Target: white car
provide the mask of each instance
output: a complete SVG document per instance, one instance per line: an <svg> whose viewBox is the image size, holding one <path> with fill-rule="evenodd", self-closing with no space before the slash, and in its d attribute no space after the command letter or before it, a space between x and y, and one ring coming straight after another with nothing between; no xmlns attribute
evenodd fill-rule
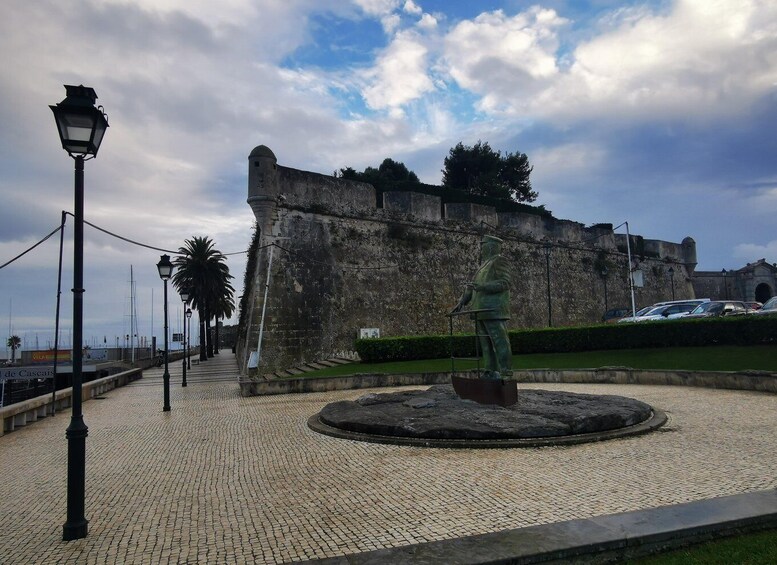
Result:
<svg viewBox="0 0 777 565"><path fill-rule="evenodd" d="M777 296L775 296L766 301L761 308L756 311L755 314L762 315L772 315L777 314Z"/></svg>
<svg viewBox="0 0 777 565"><path fill-rule="evenodd" d="M656 306L652 305L647 307L643 308L636 312L634 316L629 316L619 319L616 323L629 323L639 321L640 317L646 314Z"/></svg>
<svg viewBox="0 0 777 565"><path fill-rule="evenodd" d="M651 321L675 319L686 315L699 305L699 303L695 301L688 301L690 302L676 303L659 306L652 309L644 315L640 317L637 321Z"/></svg>

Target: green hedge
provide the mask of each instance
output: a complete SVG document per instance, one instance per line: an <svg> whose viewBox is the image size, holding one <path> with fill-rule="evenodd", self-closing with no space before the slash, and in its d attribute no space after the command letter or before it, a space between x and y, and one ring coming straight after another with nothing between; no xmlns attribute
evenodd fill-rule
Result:
<svg viewBox="0 0 777 565"><path fill-rule="evenodd" d="M630 349L720 345L753 345L775 343L777 339L777 316L750 315L726 318L702 319L601 325L527 330L514 330L509 332L513 354L576 352L594 350ZM475 353L475 340L472 334L456 334L452 338L448 335L411 336L356 340L355 347L364 363L444 358L451 356L451 345L454 357L472 357Z"/></svg>

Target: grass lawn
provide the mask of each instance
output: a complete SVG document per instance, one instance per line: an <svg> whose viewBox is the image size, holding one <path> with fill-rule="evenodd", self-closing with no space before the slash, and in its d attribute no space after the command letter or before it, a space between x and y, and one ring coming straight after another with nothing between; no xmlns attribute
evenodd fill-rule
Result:
<svg viewBox="0 0 777 565"><path fill-rule="evenodd" d="M548 368L555 369L596 368L608 366L629 367L637 369L669 369L711 371L729 371L756 370L777 372L777 346L711 346L709 347L594 351L574 353L513 355L513 369ZM363 373L415 373L451 371L451 360L443 359L368 364L356 363L328 368L307 373L300 376L311 377L338 376ZM456 370L462 370L476 367L475 361L456 361Z"/></svg>
<svg viewBox="0 0 777 565"><path fill-rule="evenodd" d="M777 563L777 529L713 541L681 550L677 550L628 562L629 565L769 565Z"/></svg>

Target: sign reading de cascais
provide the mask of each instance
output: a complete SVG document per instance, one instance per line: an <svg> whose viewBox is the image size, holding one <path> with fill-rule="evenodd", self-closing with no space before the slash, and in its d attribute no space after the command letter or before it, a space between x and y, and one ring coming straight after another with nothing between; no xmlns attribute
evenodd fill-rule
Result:
<svg viewBox="0 0 777 565"><path fill-rule="evenodd" d="M53 377L53 367L29 367L17 367L0 369L0 380L23 380L46 379Z"/></svg>

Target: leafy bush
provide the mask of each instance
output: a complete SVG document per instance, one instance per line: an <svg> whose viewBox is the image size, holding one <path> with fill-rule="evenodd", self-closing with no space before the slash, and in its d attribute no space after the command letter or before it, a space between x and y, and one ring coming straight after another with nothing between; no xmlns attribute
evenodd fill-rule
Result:
<svg viewBox="0 0 777 565"><path fill-rule="evenodd" d="M618 324L604 324L588 326L523 330L514 330L509 332L512 350L516 354L570 352L601 350L720 345L760 345L774 343L777 338L777 316L762 316L751 315L726 318L701 319ZM475 355L475 337L470 334L456 334L452 336L446 335L414 336L356 340L355 349L366 363L443 358L451 356L451 347L455 357L471 357Z"/></svg>

